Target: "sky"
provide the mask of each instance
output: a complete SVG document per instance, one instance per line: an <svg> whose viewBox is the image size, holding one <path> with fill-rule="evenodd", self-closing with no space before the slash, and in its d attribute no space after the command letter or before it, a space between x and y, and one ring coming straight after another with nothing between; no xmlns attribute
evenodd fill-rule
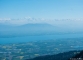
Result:
<svg viewBox="0 0 83 60"><path fill-rule="evenodd" d="M2 24L9 25L7 26L12 25L16 25L14 26L22 25L30 23L45 23L50 24L56 27L60 28L62 28L58 30L64 29L63 31L67 30L68 32L69 30L73 32L73 31L82 32L83 32L83 0L0 0L0 24L2 27L2 28L0 28L1 29L3 28L4 25ZM4 29L5 31L7 30L5 29Z"/></svg>
<svg viewBox="0 0 83 60"><path fill-rule="evenodd" d="M30 17L35 18L50 19L83 19L83 0L0 0L0 19L10 19L10 18L14 19L25 18Z"/></svg>

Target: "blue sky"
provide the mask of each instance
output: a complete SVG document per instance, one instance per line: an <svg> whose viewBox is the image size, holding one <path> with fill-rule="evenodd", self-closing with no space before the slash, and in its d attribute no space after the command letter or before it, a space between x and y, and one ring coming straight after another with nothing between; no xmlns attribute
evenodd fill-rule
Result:
<svg viewBox="0 0 83 60"><path fill-rule="evenodd" d="M83 0L0 0L0 18L17 18L32 17L37 18L52 19L83 19Z"/></svg>

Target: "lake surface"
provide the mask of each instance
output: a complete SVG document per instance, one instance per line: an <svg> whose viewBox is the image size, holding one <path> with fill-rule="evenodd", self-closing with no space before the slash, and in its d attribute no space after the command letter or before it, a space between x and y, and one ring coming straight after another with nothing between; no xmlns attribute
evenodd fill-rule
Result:
<svg viewBox="0 0 83 60"><path fill-rule="evenodd" d="M0 44L9 43L17 43L26 42L39 40L52 40L65 38L82 38L83 36L83 34L64 34L62 35L45 35L35 36L31 36L19 37L7 38L0 38Z"/></svg>

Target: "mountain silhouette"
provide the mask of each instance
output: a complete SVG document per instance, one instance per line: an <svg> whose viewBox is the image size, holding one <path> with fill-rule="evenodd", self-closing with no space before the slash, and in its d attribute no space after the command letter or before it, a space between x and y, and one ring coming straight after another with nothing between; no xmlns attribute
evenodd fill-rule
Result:
<svg viewBox="0 0 83 60"><path fill-rule="evenodd" d="M27 24L18 26L8 25L4 25L0 24L0 37L10 37L21 36L34 35L41 35L52 34L56 33L56 29L57 29L56 27L49 24L45 24L41 23L42 24L37 23L39 24ZM57 30L57 31L58 31L59 30Z"/></svg>
<svg viewBox="0 0 83 60"><path fill-rule="evenodd" d="M70 51L68 52L60 53L55 55L51 55L41 56L30 59L25 59L28 60L68 60L69 59L77 54L79 54L77 53L81 51Z"/></svg>
<svg viewBox="0 0 83 60"><path fill-rule="evenodd" d="M78 54L77 54L70 59L70 60L72 59L79 60L77 59L82 60L83 60L83 50Z"/></svg>

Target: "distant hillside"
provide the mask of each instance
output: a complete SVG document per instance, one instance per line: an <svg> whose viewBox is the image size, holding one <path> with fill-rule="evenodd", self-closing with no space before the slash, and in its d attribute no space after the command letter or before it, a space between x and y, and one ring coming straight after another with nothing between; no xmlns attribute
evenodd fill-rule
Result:
<svg viewBox="0 0 83 60"><path fill-rule="evenodd" d="M21 36L34 35L41 35L54 34L56 33L56 29L58 29L56 27L49 24L27 24L19 26L7 25L0 24L0 37L14 37Z"/></svg>
<svg viewBox="0 0 83 60"><path fill-rule="evenodd" d="M61 53L54 55L49 55L36 57L31 59L26 59L29 60L67 60L79 53L81 51L70 51L68 52Z"/></svg>
<svg viewBox="0 0 83 60"><path fill-rule="evenodd" d="M5 37L20 37L20 36L32 36L33 34L35 37L36 35L55 35L55 34L57 35L57 34L75 34L75 33L83 33L81 31L77 31L77 29L75 29L75 31L73 31L73 29L70 29L69 27L65 28L62 27L61 29L60 27L57 26L54 26L46 23L34 23L34 24L25 24L25 25L20 25L20 26L17 26L17 25L11 25L11 24L2 24L2 23L0 23L0 38L5 38ZM69 29L68 28L69 28ZM79 30L80 30L80 29Z"/></svg>

